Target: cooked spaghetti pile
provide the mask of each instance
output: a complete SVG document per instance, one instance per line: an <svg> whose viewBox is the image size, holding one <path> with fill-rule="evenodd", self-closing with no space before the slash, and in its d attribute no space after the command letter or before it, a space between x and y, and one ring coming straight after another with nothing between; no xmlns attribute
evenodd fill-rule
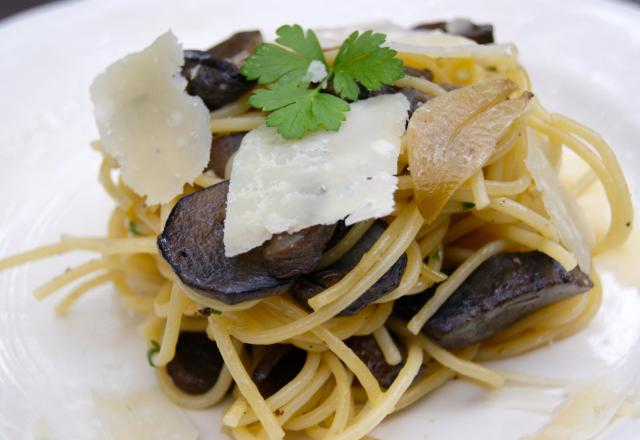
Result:
<svg viewBox="0 0 640 440"><path fill-rule="evenodd" d="M150 204L123 181L118 161L98 141L93 146L102 156L99 181L115 202L106 238L62 237L61 242L1 260L0 269L71 251L94 251L98 257L69 270L35 290L39 300L75 284L55 309L61 316L88 291L102 284L113 284L125 307L141 315L140 333L152 344L149 356L163 392L185 408L206 408L229 398L222 422L236 439L279 439L296 430L316 439L362 439L387 416L411 405L456 376L490 388L502 387L506 378L480 362L517 355L572 335L587 325L600 308L602 291L591 256L622 245L631 230L632 208L625 180L613 152L599 135L566 117L546 111L534 95L527 75L510 48L494 44L444 44L447 35L434 30L408 33L415 39L391 45L404 65L404 77L376 91L361 90L367 99L402 93L407 99L410 115L399 148L394 212L347 226L344 221L279 236L300 239L284 247L284 260L295 266L311 246L321 246L313 264L291 276L280 276L269 286L237 287L253 275L272 238L245 268L221 249L207 248L212 230L222 230L229 175L234 186L233 153L240 147L244 134L264 125L265 113L250 109L249 98L255 82L226 102L211 103L219 94L201 95L194 72L187 76L189 94L201 96L211 111L213 143L209 168L167 203ZM609 230L595 238L576 202L576 195L598 180L606 193L611 215ZM229 66L240 65L261 37L255 33L241 33L206 53L223 57ZM558 178L564 151L572 150L591 170L572 187L564 189ZM209 281L189 275L196 265L206 273L230 266L236 275L214 274ZM209 59L197 58L191 51L186 63L214 66ZM481 26L461 30L482 43ZM452 26L437 24L429 27L456 33ZM181 264L180 251L196 260ZM329 61L336 57L332 46L324 51ZM189 236L206 241L198 250ZM423 45L415 35L431 35ZM227 291L237 295L226 302Z"/></svg>

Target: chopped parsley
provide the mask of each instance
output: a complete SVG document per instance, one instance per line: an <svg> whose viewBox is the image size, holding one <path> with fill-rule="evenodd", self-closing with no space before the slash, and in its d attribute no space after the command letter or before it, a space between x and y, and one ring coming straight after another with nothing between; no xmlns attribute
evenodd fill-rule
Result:
<svg viewBox="0 0 640 440"><path fill-rule="evenodd" d="M461 204L463 211L467 211L471 210L475 208L475 204L471 202L461 202Z"/></svg>
<svg viewBox="0 0 640 440"><path fill-rule="evenodd" d="M222 312L216 309L208 307L204 307L206 308L199 309L198 312L200 315L204 316L208 316L212 314L215 315L220 315L223 313Z"/></svg>
<svg viewBox="0 0 640 440"><path fill-rule="evenodd" d="M151 367L155 367L155 365L153 361L153 357L160 351L160 345L157 341L153 340L151 340L147 352L147 358L148 362Z"/></svg>
<svg viewBox="0 0 640 440"><path fill-rule="evenodd" d="M438 248L431 253L430 258L434 260L435 261L442 261L443 257L443 250L441 246L438 247Z"/></svg>
<svg viewBox="0 0 640 440"><path fill-rule="evenodd" d="M141 236L143 235L138 228L138 227L137 223L131 220L129 220L128 223L128 230L131 235L137 236Z"/></svg>
<svg viewBox="0 0 640 440"><path fill-rule="evenodd" d="M262 44L257 47L254 55L248 57L241 69L241 73L249 80L255 80L266 87L257 89L248 100L251 106L270 112L266 121L267 125L275 128L285 139L300 139L306 134L322 128L337 132L350 107L348 102L357 100L361 86L371 91L379 90L384 84L390 84L404 76L402 61L395 58L396 51L382 46L386 38L384 34L367 31L363 33L353 32L342 44L332 66L328 64L316 35L312 30L304 31L300 25L284 25L277 30L276 44ZM327 91L330 85L334 89L335 95Z"/></svg>

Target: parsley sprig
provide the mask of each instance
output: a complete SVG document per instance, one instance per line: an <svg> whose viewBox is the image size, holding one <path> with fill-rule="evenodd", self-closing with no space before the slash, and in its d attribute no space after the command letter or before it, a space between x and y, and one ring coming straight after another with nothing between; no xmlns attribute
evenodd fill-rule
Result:
<svg viewBox="0 0 640 440"><path fill-rule="evenodd" d="M255 90L249 100L250 105L270 113L266 121L267 125L275 128L286 139L300 139L306 134L322 128L337 132L349 109L349 101L357 101L361 86L371 91L379 90L384 84L390 84L404 76L402 61L395 58L396 51L382 46L386 38L384 34L368 31L361 33L354 31L342 44L332 66L328 64L316 35L312 30L304 31L300 25L284 25L277 30L276 44L263 44L257 47L254 55L248 57L241 69L241 73L249 80L255 80L266 87ZM322 67L326 72L325 78L318 78L318 68L322 76ZM336 96L326 90L331 84Z"/></svg>

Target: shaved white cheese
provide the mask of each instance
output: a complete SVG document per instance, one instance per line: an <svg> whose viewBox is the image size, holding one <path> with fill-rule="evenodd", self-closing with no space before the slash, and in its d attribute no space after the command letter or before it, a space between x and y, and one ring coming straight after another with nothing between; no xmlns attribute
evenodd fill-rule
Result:
<svg viewBox="0 0 640 440"><path fill-rule="evenodd" d="M633 414L635 402L627 399L637 399L640 388L640 376L638 372L640 364L640 340L636 340L629 350L627 354L614 364L606 366L603 370L603 374L585 383L577 384L571 391L567 399L559 406L555 410L550 420L534 435L526 438L533 440L548 440L557 439L578 440L595 438L613 424L616 416L629 412Z"/></svg>
<svg viewBox="0 0 640 440"><path fill-rule="evenodd" d="M158 390L151 389L136 392L126 395L116 395L94 392L93 396L99 418L104 428L105 438L113 440L126 440L130 439L149 440L194 440L198 438L198 432L184 413Z"/></svg>
<svg viewBox="0 0 640 440"><path fill-rule="evenodd" d="M49 422L44 417L40 417L36 419L32 427L32 436L33 440L51 440L55 439L55 435L54 435Z"/></svg>
<svg viewBox="0 0 640 440"><path fill-rule="evenodd" d="M377 20L373 21L363 22L348 26L331 27L317 28L313 29L322 47L325 48L339 47L348 36L355 31L363 32L367 30L370 30L387 34L392 31L402 31L406 29L396 24L389 20Z"/></svg>
<svg viewBox="0 0 640 440"><path fill-rule="evenodd" d="M480 45L473 41L461 36L448 34L438 30L409 30L388 21L365 23L350 28L331 28L315 30L322 46L327 48L339 46L354 29L362 32L368 30L384 33L387 37L384 45L400 52L422 55L434 58L442 57L453 58L482 58L486 59L517 58L517 48L513 43ZM453 27L459 25L454 23Z"/></svg>
<svg viewBox="0 0 640 440"><path fill-rule="evenodd" d="M456 46L472 46L477 45L477 43L462 36L445 33L439 30L426 31L424 30L404 30L400 31L393 31L386 35L390 44L405 44L423 47L440 47L442 48Z"/></svg>
<svg viewBox="0 0 640 440"><path fill-rule="evenodd" d="M208 163L211 138L208 110L200 98L189 96L185 91L186 81L179 73L184 60L181 46L172 32L167 32L154 41L151 45L140 52L131 54L111 65L95 79L90 91L101 140L106 152L115 158L119 165L124 182L139 195L147 197L147 203L151 204L167 202L182 192L184 184L189 183L199 176Z"/></svg>
<svg viewBox="0 0 640 440"><path fill-rule="evenodd" d="M552 418L540 431L530 438L534 440L549 440L558 439L577 440L594 438L606 429L624 402L627 395L627 390L621 387L621 383L617 382L610 375L596 379L572 393L563 404L556 409Z"/></svg>
<svg viewBox="0 0 640 440"><path fill-rule="evenodd" d="M543 152L540 145L541 141L538 135L532 131L528 131L529 140L528 145L529 149L525 164L535 183L536 189L540 192L545 209L549 215L552 226L556 231L563 245L575 256L579 266L585 273L590 273L591 255L590 249L593 235L582 211L575 200L565 189L560 182L556 173Z"/></svg>
<svg viewBox="0 0 640 440"><path fill-rule="evenodd" d="M322 62L317 60L313 60L309 65L305 79L309 81L314 83L318 83L322 81L327 75L327 70L325 64Z"/></svg>
<svg viewBox="0 0 640 440"><path fill-rule="evenodd" d="M313 225L334 223L345 218L348 225L370 218L377 218L391 213L394 206L393 196L397 183L397 160L400 149L400 139L405 130L409 102L402 94L395 94L376 97L354 103L339 131L311 133L300 140L285 141L274 129L263 126L250 132L245 136L233 162L227 205L224 237L225 255L230 256L245 252L263 243L276 233L297 231Z"/></svg>
<svg viewBox="0 0 640 440"><path fill-rule="evenodd" d="M497 390L493 391L487 394L483 402L490 406L507 409L515 409L545 414L549 414L562 403L567 394L565 390L556 388L556 389L513 386L507 386Z"/></svg>
<svg viewBox="0 0 640 440"><path fill-rule="evenodd" d="M412 42L405 42L412 39L403 39L400 41L390 38L386 45L391 48L399 52L408 53L427 56L431 58L481 58L489 60L493 59L510 58L517 58L517 49L515 45L511 43L492 44L480 45L474 42L467 44L460 44L460 42L455 40L462 39L467 40L462 37L458 37L450 36L446 39L452 44L442 44L444 39L440 36L437 40L441 44L424 44L428 41L425 37L422 44L416 42L414 37Z"/></svg>

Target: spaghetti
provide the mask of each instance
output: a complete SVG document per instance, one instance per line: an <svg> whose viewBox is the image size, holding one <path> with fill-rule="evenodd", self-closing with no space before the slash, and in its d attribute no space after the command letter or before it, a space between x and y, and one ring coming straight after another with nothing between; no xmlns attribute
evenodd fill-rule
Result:
<svg viewBox="0 0 640 440"><path fill-rule="evenodd" d="M113 176L118 163L95 144L103 159L99 172L100 182L115 203L106 238L63 237L60 242L0 260L0 270L76 250L93 251L98 257L78 266L37 288L36 295L40 300L86 277L55 308L61 314L93 287L111 281L125 306L144 318L140 331L147 340L160 341L160 350L152 357L161 389L175 402L186 408L203 408L221 402L231 388L233 398L222 420L236 439L281 439L289 432L303 432L311 438L354 440L362 438L390 414L413 404L457 375L495 389L510 378L477 362L516 355L575 333L588 324L599 308L602 293L596 270L590 271L595 287L585 295L566 299L529 315L489 339L462 349L449 351L419 332L458 288L489 257L508 251L540 251L569 269L576 267L576 256L563 243L535 187L534 179L524 164L532 135L540 137L551 165L556 165L566 147L571 150L591 168L588 184L597 178L604 188L612 214L609 229L590 249L596 254L621 245L630 234L633 209L624 177L614 154L602 138L589 129L561 115L547 112L535 98L527 111L512 124L481 169L454 191L438 218L426 225L416 198L405 145L398 162L400 170L396 212L384 219L389 226L354 268L338 282L310 299L307 310L286 294L228 305L185 286L157 250L156 239L179 198L222 181L207 171L170 203L152 207ZM407 76L393 85L399 89L411 88L433 96L446 95L447 90L495 78L510 78L522 92L531 90L526 71L513 58L435 57L398 53L408 68L430 70L433 80ZM206 331L221 353L225 364L214 386L202 395L191 395L176 387L166 369L174 357L179 334L185 331ZM251 370L257 362L255 346L291 344L308 352L302 369L276 393L265 399L251 378ZM211 114L211 129L216 135L248 131L264 123L264 115L250 111L246 95ZM389 387L382 387L367 365L344 341L351 337L372 335L387 363L400 369ZM380 279L404 253L408 261L398 286L352 316L336 317ZM374 220L358 223L339 241L324 252L316 269L326 268L344 256L370 228ZM422 292L431 286L437 286L432 297L407 323L393 314L395 300ZM207 317L200 312L207 308L217 312Z"/></svg>

